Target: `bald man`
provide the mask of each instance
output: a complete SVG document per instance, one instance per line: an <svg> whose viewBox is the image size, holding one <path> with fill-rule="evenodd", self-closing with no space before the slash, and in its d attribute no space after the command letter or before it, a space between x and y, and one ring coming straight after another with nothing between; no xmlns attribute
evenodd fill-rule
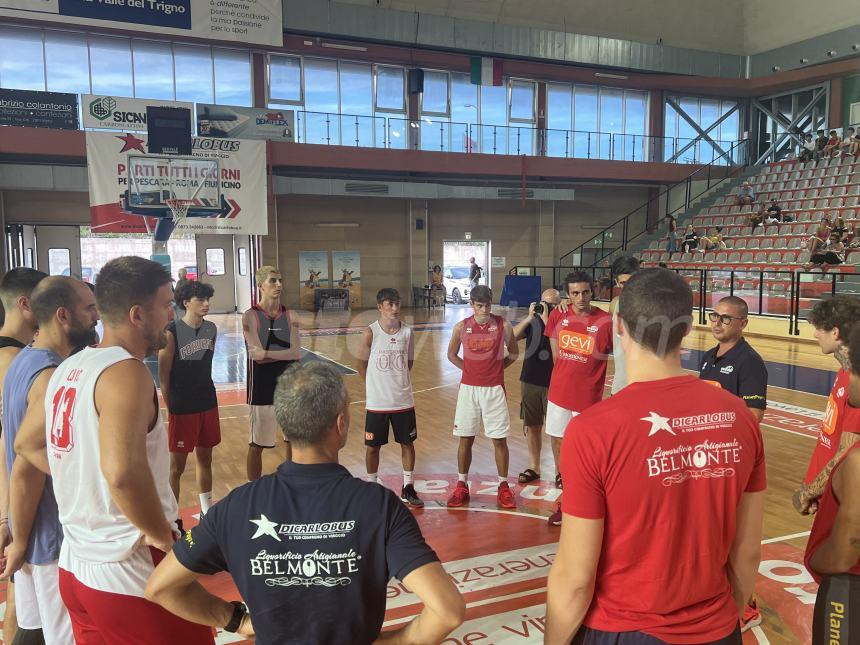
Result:
<svg viewBox="0 0 860 645"><path fill-rule="evenodd" d="M521 373L521 413L527 438L530 461L530 466L521 473L518 478L519 483L523 484L539 480L541 471L540 462L542 439L542 433L547 406L547 394L553 367L552 351L549 339L544 333L546 324L550 311L560 303L560 293L555 289L547 289L541 296L540 302L530 304L527 316L513 329L516 340L526 339L525 356Z"/></svg>

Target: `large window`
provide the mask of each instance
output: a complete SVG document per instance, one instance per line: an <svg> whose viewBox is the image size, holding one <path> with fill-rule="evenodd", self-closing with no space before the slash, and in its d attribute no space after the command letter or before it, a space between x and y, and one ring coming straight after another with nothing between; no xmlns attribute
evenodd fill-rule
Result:
<svg viewBox="0 0 860 645"><path fill-rule="evenodd" d="M680 107L684 114L680 114L668 101L665 108L664 134L666 138L664 146L664 159L685 163L723 163L727 161L722 152L729 153L739 136L739 115L736 109L718 124L714 125L725 115L737 106L736 100L723 100L706 97L670 97ZM716 146L704 139L690 121L698 125L715 142Z"/></svg>
<svg viewBox="0 0 860 645"><path fill-rule="evenodd" d="M305 122L303 127L304 141L308 143L335 145L340 144L340 131L337 116L340 112L338 85L338 70L337 61L332 60L308 58L304 60L305 77L307 81L305 87Z"/></svg>
<svg viewBox="0 0 860 645"><path fill-rule="evenodd" d="M40 31L16 27L0 27L0 87L30 90L45 90L44 50Z"/></svg>
<svg viewBox="0 0 860 645"><path fill-rule="evenodd" d="M547 154L551 156L631 160L648 159L648 92L583 85L573 85L549 82L547 92Z"/></svg>
<svg viewBox="0 0 860 645"><path fill-rule="evenodd" d="M45 66L47 77L47 90L57 92L82 93L90 93L90 82L87 39L85 35L70 34L59 32L45 32Z"/></svg>
<svg viewBox="0 0 860 645"><path fill-rule="evenodd" d="M176 100L246 106L252 105L250 51L147 40L3 26L0 30L0 87L78 93L90 93L153 99Z"/></svg>
<svg viewBox="0 0 860 645"><path fill-rule="evenodd" d="M271 102L302 104L302 75L301 58L293 56L270 56L269 61L269 97Z"/></svg>

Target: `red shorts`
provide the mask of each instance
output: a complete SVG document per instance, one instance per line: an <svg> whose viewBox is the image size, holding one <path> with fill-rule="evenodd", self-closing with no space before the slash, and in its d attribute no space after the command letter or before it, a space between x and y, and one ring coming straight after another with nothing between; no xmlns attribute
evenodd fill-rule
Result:
<svg viewBox="0 0 860 645"><path fill-rule="evenodd" d="M213 628L181 619L160 606L141 597L124 595L92 589L79 582L72 573L59 568L59 588L62 599L69 612L75 639L76 645L113 645L121 643L125 645L214 645ZM154 554L153 560L162 559ZM162 558L164 553L157 552Z"/></svg>
<svg viewBox="0 0 860 645"><path fill-rule="evenodd" d="M169 414L168 428L169 446L170 452L181 452L190 453L197 447L213 447L219 444L221 440L219 411L216 406L204 412L188 414Z"/></svg>

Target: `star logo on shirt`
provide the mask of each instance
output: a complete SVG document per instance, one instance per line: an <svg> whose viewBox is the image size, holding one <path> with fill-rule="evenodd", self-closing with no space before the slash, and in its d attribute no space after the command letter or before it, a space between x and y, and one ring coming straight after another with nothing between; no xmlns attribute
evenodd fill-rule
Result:
<svg viewBox="0 0 860 645"><path fill-rule="evenodd" d="M675 436L675 432L671 428L669 424L669 418L664 417L652 411L651 411L647 417L639 419L651 423L651 427L648 437L655 435L659 431L664 430Z"/></svg>
<svg viewBox="0 0 860 645"><path fill-rule="evenodd" d="M282 541L276 532L277 523L271 521L262 513L259 520L251 520L249 521L257 526L256 531L252 537L252 540L265 535L272 537L278 541Z"/></svg>

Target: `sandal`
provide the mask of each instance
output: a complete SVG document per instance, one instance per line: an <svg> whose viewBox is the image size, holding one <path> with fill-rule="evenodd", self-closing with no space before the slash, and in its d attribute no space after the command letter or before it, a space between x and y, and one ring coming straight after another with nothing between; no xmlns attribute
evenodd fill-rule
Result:
<svg viewBox="0 0 860 645"><path fill-rule="evenodd" d="M530 468L528 468L518 475L518 481L520 484L524 484L532 482L540 479L540 475Z"/></svg>

